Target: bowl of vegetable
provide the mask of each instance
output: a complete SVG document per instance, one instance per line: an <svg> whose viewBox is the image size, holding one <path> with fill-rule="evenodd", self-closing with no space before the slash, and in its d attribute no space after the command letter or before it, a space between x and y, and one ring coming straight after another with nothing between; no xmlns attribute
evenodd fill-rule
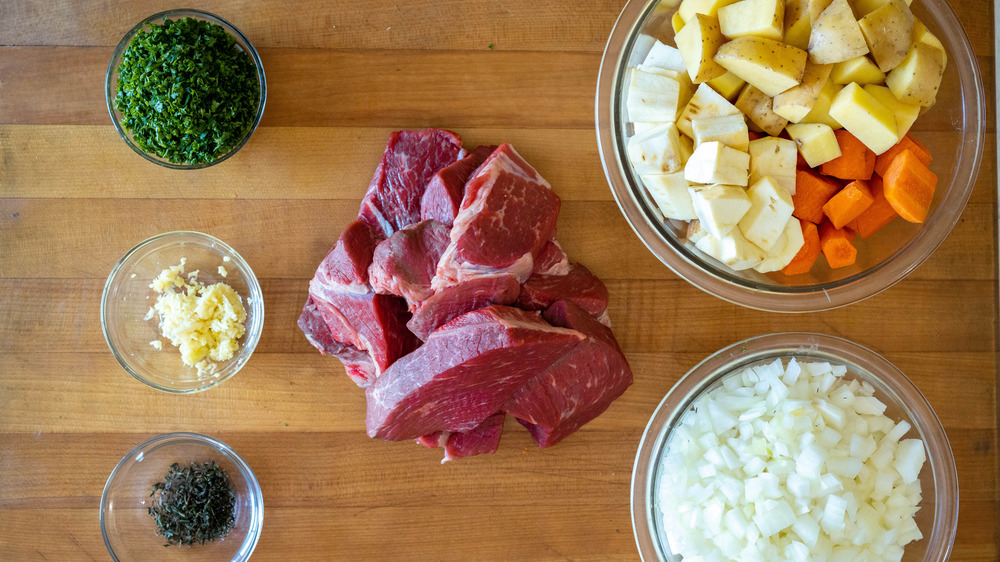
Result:
<svg viewBox="0 0 1000 562"><path fill-rule="evenodd" d="M745 307L780 312L808 312L848 305L881 292L910 274L936 250L959 220L975 184L985 144L985 96L976 57L958 19L945 0L925 0L908 6L901 0L837 0L820 12L809 0L673 1L631 1L626 4L609 38L602 61L596 93L596 127L603 168L619 208L642 242L676 274L708 293Z"/></svg>
<svg viewBox="0 0 1000 562"><path fill-rule="evenodd" d="M215 237L198 232L176 231L154 236L140 243L126 253L113 268L106 282L101 301L101 324L105 339L113 355L125 371L141 382L155 389L173 393L192 393L209 389L231 378L243 368L252 356L261 335L264 318L264 303L259 283L249 264L235 249Z"/></svg>
<svg viewBox="0 0 1000 562"><path fill-rule="evenodd" d="M810 333L778 333L751 338L728 346L699 363L672 388L655 411L640 441L632 478L632 518L638 548L643 560L680 560L688 557L757 560L857 559L946 561L955 539L959 500L956 464L944 429L927 400L902 372L877 353L842 338Z"/></svg>
<svg viewBox="0 0 1000 562"><path fill-rule="evenodd" d="M152 438L135 447L115 466L108 479L101 498L100 521L104 541L112 560L221 560L244 561L249 559L259 539L263 520L263 498L260 486L250 466L227 444L207 436L193 433L169 433Z"/></svg>
<svg viewBox="0 0 1000 562"><path fill-rule="evenodd" d="M144 19L129 31L116 47L106 74L106 104L113 122L121 137L131 149L151 162L173 169L198 169L220 163L233 155L247 143L262 118L266 100L266 80L260 57L248 38L237 28L220 17L200 10L178 9L158 13Z"/></svg>

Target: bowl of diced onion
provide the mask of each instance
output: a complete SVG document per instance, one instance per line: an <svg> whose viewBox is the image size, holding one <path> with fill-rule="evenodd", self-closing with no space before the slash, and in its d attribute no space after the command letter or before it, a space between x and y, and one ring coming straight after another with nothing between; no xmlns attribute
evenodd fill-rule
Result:
<svg viewBox="0 0 1000 562"><path fill-rule="evenodd" d="M873 351L841 338L811 333L774 333L737 342L708 357L686 374L662 400L642 435L634 466L631 498L633 529L642 560L948 560L956 533L959 501L957 472L950 444L937 415L913 383L897 368Z"/></svg>

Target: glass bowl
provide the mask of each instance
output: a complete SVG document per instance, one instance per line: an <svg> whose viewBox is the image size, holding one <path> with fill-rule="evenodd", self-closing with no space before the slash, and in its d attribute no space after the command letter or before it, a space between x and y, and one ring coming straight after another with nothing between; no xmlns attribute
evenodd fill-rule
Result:
<svg viewBox="0 0 1000 562"><path fill-rule="evenodd" d="M217 238L199 232L179 231L161 234L145 240L125 254L113 268L105 285L101 303L101 322L104 335L113 355L126 371L140 381L156 389L174 393L190 393L208 389L234 376L249 360L259 340L264 320L264 304L259 283L248 263L232 248ZM156 295L149 286L162 270L180 263L181 258L186 258L185 272L199 271L198 280L206 285L217 282L228 283L242 298L246 312L245 333L239 341L240 347L229 361L217 362L218 368L212 375L199 376L196 369L183 364L179 350L160 334L158 316L146 321L147 312L155 302ZM149 343L155 340L162 341L162 349L157 350ZM221 265L227 270L226 278L217 272Z"/></svg>
<svg viewBox="0 0 1000 562"><path fill-rule="evenodd" d="M158 436L141 443L121 459L109 476L101 498L100 521L103 538L112 559L116 561L201 560L221 560L244 561L249 559L258 541L262 528L264 503L261 488L250 466L228 445L211 437L192 433L171 433ZM222 539L192 546L165 547L165 538L156 534L156 525L147 508L153 503L150 495L153 484L162 481L175 461L183 466L195 462L200 463L214 461L227 473L237 497L234 528Z"/></svg>
<svg viewBox="0 0 1000 562"><path fill-rule="evenodd" d="M928 146L933 156L931 168L940 180L929 215L924 224L911 224L899 218L868 240L857 238L858 262L852 266L831 270L821 258L810 273L801 275L761 274L753 270L736 272L704 254L685 238L686 222L663 220L627 159L625 147L632 125L625 122L625 90L627 69L641 62L656 38L673 45L673 32L669 21L676 10L668 1L630 0L623 9L610 36L601 63L596 96L596 125L599 150L608 182L622 214L647 248L676 274L702 290L730 302L752 308L778 312L804 312L831 309L862 300L889 288L924 262L945 239L961 216L975 183L985 144L985 105L984 90L976 58L967 37L946 0L927 0L913 3L913 12L943 43L948 52L948 63L936 104L916 121L911 133Z"/></svg>
<svg viewBox="0 0 1000 562"><path fill-rule="evenodd" d="M633 527L639 552L643 560L681 560L680 556L671 553L660 528L660 517L655 502L660 461L671 432L681 417L698 397L720 386L726 376L746 368L787 358L844 365L848 371L844 378L869 382L875 389L875 397L888 406L884 414L896 421L907 420L913 427L905 436L918 437L924 441L927 459L920 473L922 500L915 521L925 537L906 546L903 560L946 561L953 546L957 525L959 501L957 472L952 450L942 425L930 405L913 383L897 368L875 352L847 340L822 334L789 332L764 335L737 342L713 354L691 369L667 394L654 412L641 438L633 470L631 504Z"/></svg>
<svg viewBox="0 0 1000 562"><path fill-rule="evenodd" d="M120 136L133 151L150 161L170 169L200 169L217 164L229 158L247 143L261 121L266 101L266 81L263 66L257 51L246 36L232 24L220 17L204 11L191 9L176 9L158 13L146 18L133 27L118 44L114 52L107 71L105 89L107 109ZM139 31L153 24L162 24L166 19L174 20L188 18L210 22L220 26L235 39L237 47L251 57L256 69L259 88L259 98L255 116L244 137L227 152L218 158L209 162L195 164L175 163L145 151L135 143L132 133L124 129L121 124L122 114L115 108L114 101L117 93L118 71L123 55L129 44Z"/></svg>

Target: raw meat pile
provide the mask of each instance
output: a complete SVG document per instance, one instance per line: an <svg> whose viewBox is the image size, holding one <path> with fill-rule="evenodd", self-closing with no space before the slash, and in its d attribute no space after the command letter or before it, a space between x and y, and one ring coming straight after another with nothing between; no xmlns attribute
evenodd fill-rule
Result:
<svg viewBox="0 0 1000 562"><path fill-rule="evenodd" d="M368 436L389 440L413 439L430 448L444 448L446 460L496 451L507 413L527 428L540 448L555 444L604 411L632 383L631 371L607 323L607 288L582 265L570 263L554 237L560 201L547 182L507 144L463 150L459 136L446 130L393 132L354 222L350 223L316 271L298 324L308 339L322 353L338 357L354 382L366 389Z"/></svg>

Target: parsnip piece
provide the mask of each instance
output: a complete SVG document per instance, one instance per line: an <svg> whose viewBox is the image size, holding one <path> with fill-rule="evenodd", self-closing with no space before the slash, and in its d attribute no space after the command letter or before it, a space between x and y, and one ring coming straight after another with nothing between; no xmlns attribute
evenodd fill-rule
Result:
<svg viewBox="0 0 1000 562"><path fill-rule="evenodd" d="M724 116L729 115L740 115L740 111L736 107L707 84L700 84L677 120L677 126L679 130L690 138L694 137L692 123L693 119Z"/></svg>

